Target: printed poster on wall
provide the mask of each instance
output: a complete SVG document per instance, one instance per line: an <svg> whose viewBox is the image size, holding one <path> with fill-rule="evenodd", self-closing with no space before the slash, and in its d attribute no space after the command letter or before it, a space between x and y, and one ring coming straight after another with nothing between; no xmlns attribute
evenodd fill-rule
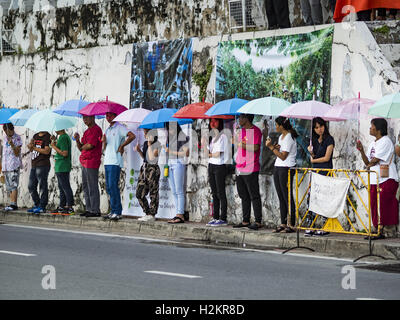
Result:
<svg viewBox="0 0 400 320"><path fill-rule="evenodd" d="M245 40L227 41L219 43L217 56L216 89L216 102L235 97L250 100L271 96L284 99L292 103L313 99L327 103L330 101L331 62L333 33L333 26L308 33ZM297 140L298 148L297 165L301 167L310 165L307 150L309 140L311 120L290 120L300 136ZM268 134L272 139L277 141L278 136L276 132L274 119L268 116L256 116L254 122L263 132L263 147ZM261 173L272 174L275 158L268 148L263 148L261 160Z"/></svg>
<svg viewBox="0 0 400 320"><path fill-rule="evenodd" d="M131 83L130 108L142 107L147 109L154 110L165 107L178 109L190 103L190 94L192 70L192 39L177 39L168 41L160 41L137 43L133 45Z"/></svg>

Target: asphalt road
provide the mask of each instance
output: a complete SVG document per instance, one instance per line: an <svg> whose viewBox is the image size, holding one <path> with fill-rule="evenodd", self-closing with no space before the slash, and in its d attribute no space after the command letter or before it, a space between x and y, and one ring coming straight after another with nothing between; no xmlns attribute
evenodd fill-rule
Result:
<svg viewBox="0 0 400 320"><path fill-rule="evenodd" d="M0 300L15 299L63 299L174 300L245 300L328 299L343 300L366 299L400 299L400 273L392 273L356 268L351 261L295 254L282 254L272 251L256 251L237 249L206 248L197 245L173 243L155 240L145 240L140 238L67 231L8 225L0 225Z"/></svg>

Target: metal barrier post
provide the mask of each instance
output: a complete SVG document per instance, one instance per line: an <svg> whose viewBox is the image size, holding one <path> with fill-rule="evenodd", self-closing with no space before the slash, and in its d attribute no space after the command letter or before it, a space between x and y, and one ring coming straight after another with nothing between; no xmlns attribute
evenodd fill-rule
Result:
<svg viewBox="0 0 400 320"><path fill-rule="evenodd" d="M316 251L313 249L308 247L302 246L300 246L300 234L299 223L298 192L298 171L299 170L295 169L296 193L296 199L295 208L296 208L295 212L296 218L296 231L297 245L286 250L281 253L284 254L294 249L299 249L297 248L303 249L307 249L313 252ZM291 189L292 189L290 169L289 168L288 175L288 213L291 217Z"/></svg>
<svg viewBox="0 0 400 320"><path fill-rule="evenodd" d="M372 244L371 227L372 210L371 205L371 197L370 193L371 189L370 184L370 172L368 169L368 201L369 205L368 209L369 223L368 237L369 245L369 254L360 256L353 261L354 263L363 258L373 256L381 258L385 260L387 259L381 255L377 255L373 254ZM377 212L380 218L380 205L379 184L379 180L377 176L377 179L377 208ZM380 234L380 226L378 226L378 234Z"/></svg>

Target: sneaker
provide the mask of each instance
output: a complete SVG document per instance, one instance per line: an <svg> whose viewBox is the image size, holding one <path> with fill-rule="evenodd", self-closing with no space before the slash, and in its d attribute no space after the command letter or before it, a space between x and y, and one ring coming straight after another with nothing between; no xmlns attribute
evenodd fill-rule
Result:
<svg viewBox="0 0 400 320"><path fill-rule="evenodd" d="M314 235L314 231L312 230L306 230L304 235L307 237L310 237Z"/></svg>
<svg viewBox="0 0 400 320"><path fill-rule="evenodd" d="M152 215L146 215L138 219L138 221L155 221L155 217Z"/></svg>
<svg viewBox="0 0 400 320"><path fill-rule="evenodd" d="M219 220L213 219L207 223L206 226L212 226Z"/></svg>
<svg viewBox="0 0 400 320"><path fill-rule="evenodd" d="M27 210L28 213L35 213L33 212L39 208L41 207L37 207L36 206L32 207L32 208Z"/></svg>
<svg viewBox="0 0 400 320"><path fill-rule="evenodd" d="M65 207L67 208L63 208L63 210L61 212L62 215L74 215L75 213L73 208L71 207Z"/></svg>
<svg viewBox="0 0 400 320"><path fill-rule="evenodd" d="M226 226L227 224L227 222L223 220L217 220L211 225L216 227L221 226Z"/></svg>
<svg viewBox="0 0 400 320"><path fill-rule="evenodd" d="M330 235L329 234L329 232L323 231L324 230L319 230L315 232L315 235L320 236Z"/></svg>
<svg viewBox="0 0 400 320"><path fill-rule="evenodd" d="M14 205L11 205L6 207L5 206L4 211L8 212L9 211L19 210L18 209L18 207Z"/></svg>
<svg viewBox="0 0 400 320"><path fill-rule="evenodd" d="M117 214L112 214L110 218L108 219L115 221L117 221L121 219L122 218L121 215Z"/></svg>
<svg viewBox="0 0 400 320"><path fill-rule="evenodd" d="M40 207L38 207L34 209L33 212L35 214L45 213L46 211L46 210Z"/></svg>
<svg viewBox="0 0 400 320"><path fill-rule="evenodd" d="M106 215L103 217L103 220L109 220L111 218L112 214L113 213L110 213Z"/></svg>

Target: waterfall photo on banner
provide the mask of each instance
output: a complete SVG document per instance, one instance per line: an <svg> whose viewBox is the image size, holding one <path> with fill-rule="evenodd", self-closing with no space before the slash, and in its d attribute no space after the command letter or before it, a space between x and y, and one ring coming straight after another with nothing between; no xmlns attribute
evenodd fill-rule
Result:
<svg viewBox="0 0 400 320"><path fill-rule="evenodd" d="M330 103L331 59L332 54L333 26L309 33L243 40L227 41L219 43L217 58L216 87L216 102L237 97L243 99L251 100L271 96L284 99L291 103L314 99L326 103ZM291 119L292 123L299 134L297 164L299 166L309 166L307 154L307 147L309 143L311 121ZM267 135L276 135L274 121L271 117L263 116L256 116L254 122L260 129L264 129L263 146ZM263 148L261 160L261 173L272 174L274 163L274 158L267 148Z"/></svg>
<svg viewBox="0 0 400 320"><path fill-rule="evenodd" d="M192 39L177 39L169 41L159 41L140 43L135 43L133 47L132 62L131 83L130 108L142 107L147 109L154 110L165 107L178 109L190 103L190 95L192 64Z"/></svg>

